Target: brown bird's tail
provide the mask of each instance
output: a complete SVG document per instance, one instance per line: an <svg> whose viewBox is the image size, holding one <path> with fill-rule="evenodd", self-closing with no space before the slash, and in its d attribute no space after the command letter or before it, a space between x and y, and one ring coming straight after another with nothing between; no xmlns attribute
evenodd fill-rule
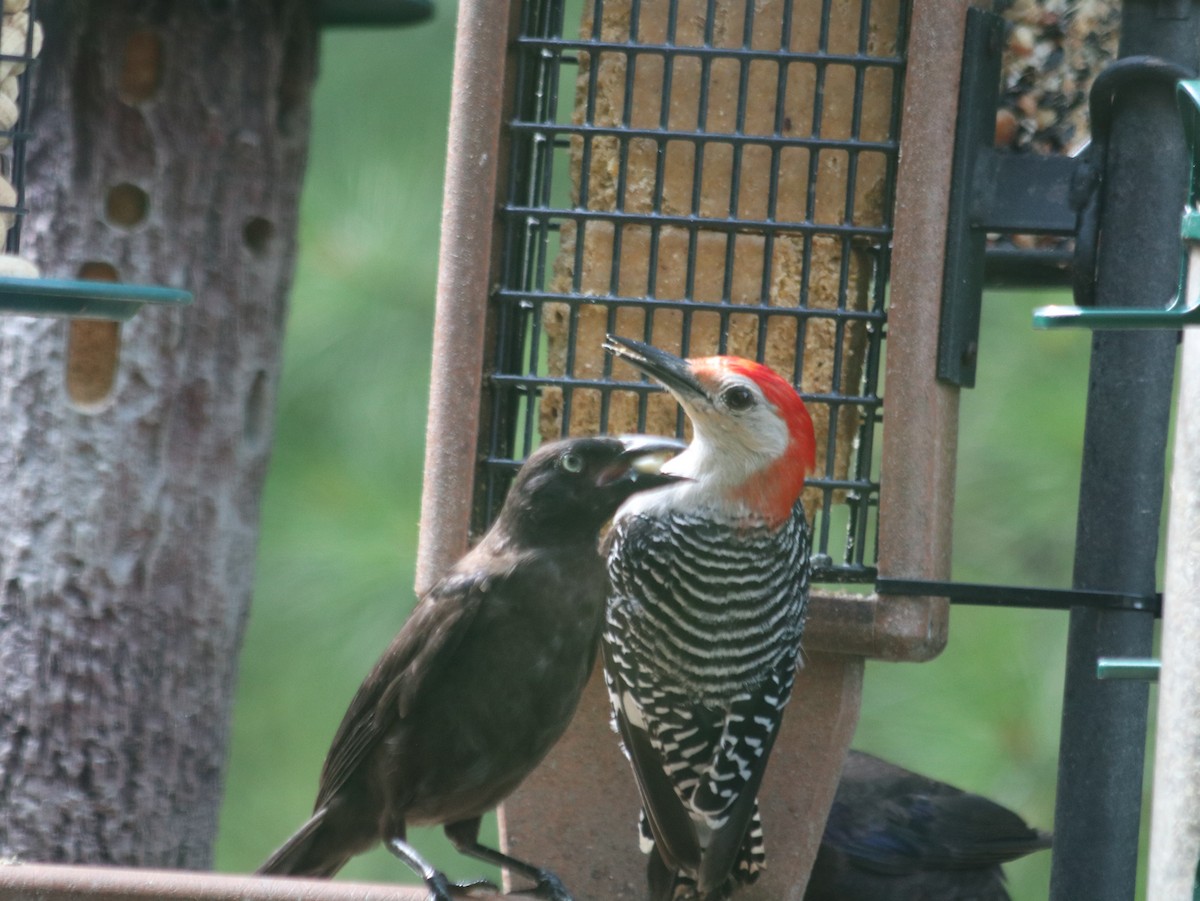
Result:
<svg viewBox="0 0 1200 901"><path fill-rule="evenodd" d="M343 867L351 855L330 855L326 842L320 840L324 829L327 807L317 811L279 848L258 868L255 875L302 876L321 878L330 878Z"/></svg>

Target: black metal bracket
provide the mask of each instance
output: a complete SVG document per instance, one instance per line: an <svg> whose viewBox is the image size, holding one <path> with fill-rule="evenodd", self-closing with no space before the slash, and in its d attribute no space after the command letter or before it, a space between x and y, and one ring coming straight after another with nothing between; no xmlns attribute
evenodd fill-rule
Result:
<svg viewBox="0 0 1200 901"><path fill-rule="evenodd" d="M997 150L994 146L995 120L1000 88L1001 55L1004 43L1004 19L974 7L968 10L949 208L937 373L938 378L962 387L974 386L978 348L980 312L984 280L993 273L1013 269L1003 254L987 254L986 241L988 233L1073 236L1076 232L1077 210L1088 191L1079 181L1081 159ZM1061 270L1064 261L1061 254L1047 255L1043 266ZM1028 262L1023 253L1015 265Z"/></svg>
<svg viewBox="0 0 1200 901"><path fill-rule="evenodd" d="M1146 596L1111 591L988 585L947 581L877 578L875 585L876 592L881 595L939 597L948 598L952 603L1048 610L1067 610L1078 607L1114 610L1123 610L1152 613L1156 618L1161 616L1162 594Z"/></svg>
<svg viewBox="0 0 1200 901"><path fill-rule="evenodd" d="M387 27L417 24L430 18L433 13L433 0L317 0L318 21L322 27L363 26Z"/></svg>

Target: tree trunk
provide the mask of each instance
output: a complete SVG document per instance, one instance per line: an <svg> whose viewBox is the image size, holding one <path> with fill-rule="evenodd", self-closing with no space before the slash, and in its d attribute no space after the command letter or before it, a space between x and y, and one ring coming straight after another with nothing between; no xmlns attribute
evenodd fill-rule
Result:
<svg viewBox="0 0 1200 901"><path fill-rule="evenodd" d="M35 81L23 251L50 277L91 277L189 288L196 296L190 309L146 307L125 325L0 316L0 812L0 854L31 860L200 868L211 865L239 646L250 598L261 492L268 460L316 61L317 30L311 3L300 0L169 2L43 0L39 12L47 37Z"/></svg>

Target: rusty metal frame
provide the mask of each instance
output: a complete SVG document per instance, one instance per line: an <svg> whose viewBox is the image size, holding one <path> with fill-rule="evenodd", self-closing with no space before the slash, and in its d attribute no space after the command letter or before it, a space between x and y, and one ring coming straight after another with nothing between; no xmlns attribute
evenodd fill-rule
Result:
<svg viewBox="0 0 1200 901"><path fill-rule="evenodd" d="M936 380L938 324L954 130L946 111L956 109L967 0L913 0L894 234L886 384L888 417L884 430L879 529L880 573L888 577L945 580L949 571L959 389ZM779 890L779 877L803 878L811 864L842 760L857 721L864 657L918 661L935 657L946 644L949 604L942 598L886 597L822 591L814 593L805 644L808 659L762 792L766 822L787 817L792 842L772 845L777 864L763 881L742 893L750 901ZM639 897L642 859L631 837L637 801L626 765L607 730L607 702L598 676L589 687L568 736L500 812L505 847L558 870L582 899ZM466 547L475 461L472 456L440 484L427 485L422 521L422 546ZM478 266L470 292L440 290L439 303L481 302L496 270L483 271L489 253L477 246L467 261L443 257L443 266ZM484 350L474 351L484 337L482 317L477 331L462 345L445 344L446 356L435 355L435 379L456 367L483 369ZM495 101L476 127L490 137L500 133ZM430 441L445 439L434 417L445 417L447 406L431 406ZM467 193L479 190L479 173L468 170ZM454 493L454 521L444 515L445 499ZM432 533L447 526L456 530L449 538ZM474 448L472 433L462 435L462 446ZM448 172L447 200L457 193ZM431 469L427 481L445 477ZM447 243L456 256L465 248ZM489 181L489 203L497 188ZM442 451L431 446L431 460Z"/></svg>
<svg viewBox="0 0 1200 901"><path fill-rule="evenodd" d="M427 901L428 894L424 886L403 886L286 878L269 878L167 870L37 864L6 864L0 860L0 901L160 901L316 901Z"/></svg>
<svg viewBox="0 0 1200 901"><path fill-rule="evenodd" d="M507 0L461 0L457 23L433 346L420 535L416 568L416 590L422 593L466 550L468 544L483 396L482 374L487 330L487 302L497 264L497 180L503 168L501 133L510 103L512 75L510 37L516 5ZM495 27L498 22L509 23L509 29Z"/></svg>
<svg viewBox="0 0 1200 901"><path fill-rule="evenodd" d="M891 266L885 387L887 397L882 449L878 568L879 578L945 580L949 577L957 442L959 388L936 379L943 266L956 123L945 111L957 108L966 13L973 0L914 0L912 7ZM946 598L868 595L814 590L805 638L808 649L887 660L924 661L939 655L948 640L949 604Z"/></svg>
<svg viewBox="0 0 1200 901"><path fill-rule="evenodd" d="M882 449L878 571L880 577L943 580L949 577L956 459L959 389L936 379L940 307L955 128L954 117L945 113L957 107L966 11L970 0L913 0L893 240L885 385L887 410ZM843 651L891 660L928 660L940 653L947 641L949 602L944 598L870 596L858 600L826 595L815 600L809 639L815 647L835 646Z"/></svg>

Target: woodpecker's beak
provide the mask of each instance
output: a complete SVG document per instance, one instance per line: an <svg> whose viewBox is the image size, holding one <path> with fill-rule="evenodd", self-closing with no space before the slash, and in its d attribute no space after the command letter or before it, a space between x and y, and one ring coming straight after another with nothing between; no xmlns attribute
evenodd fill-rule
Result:
<svg viewBox="0 0 1200 901"><path fill-rule="evenodd" d="M605 468L597 478L597 487L609 487L618 483L641 490L660 486L681 480L680 476L663 473L662 466L687 447L685 443L673 438L645 435L613 436L625 447L613 463Z"/></svg>
<svg viewBox="0 0 1200 901"><path fill-rule="evenodd" d="M604 349L635 367L640 371L661 383L679 398L707 397L707 392L696 377L687 361L650 345L614 335L608 335L604 344Z"/></svg>

